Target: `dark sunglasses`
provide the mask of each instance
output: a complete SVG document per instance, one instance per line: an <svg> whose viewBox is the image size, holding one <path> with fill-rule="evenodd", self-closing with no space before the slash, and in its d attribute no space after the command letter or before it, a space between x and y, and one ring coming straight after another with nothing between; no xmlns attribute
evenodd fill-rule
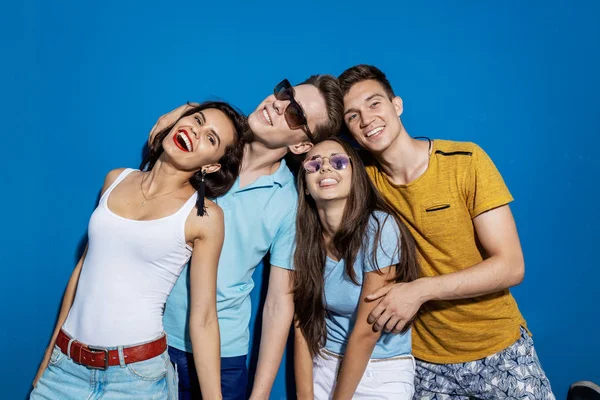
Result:
<svg viewBox="0 0 600 400"><path fill-rule="evenodd" d="M275 86L274 91L275 98L280 101L289 101L289 104L285 110L284 115L289 128L295 130L304 127L308 136L312 141L313 135L308 125L307 119L303 110L294 98L295 92L289 81L285 79Z"/></svg>
<svg viewBox="0 0 600 400"><path fill-rule="evenodd" d="M331 167L337 170L343 170L347 168L350 162L350 157L345 154L335 154L328 157L316 156L307 160L303 161L303 167L307 173L314 173L320 170L323 164L324 159L328 159Z"/></svg>

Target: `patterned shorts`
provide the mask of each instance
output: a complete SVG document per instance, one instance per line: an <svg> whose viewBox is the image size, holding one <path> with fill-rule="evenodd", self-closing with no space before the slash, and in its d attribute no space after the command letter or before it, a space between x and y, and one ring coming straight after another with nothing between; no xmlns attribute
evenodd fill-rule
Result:
<svg viewBox="0 0 600 400"><path fill-rule="evenodd" d="M550 384L541 366L533 345L533 341L525 329L521 328L521 336L519 340L507 348L486 358L471 362L452 364L436 364L416 360L415 394L414 399L419 400L435 400L502 399L555 400Z"/></svg>

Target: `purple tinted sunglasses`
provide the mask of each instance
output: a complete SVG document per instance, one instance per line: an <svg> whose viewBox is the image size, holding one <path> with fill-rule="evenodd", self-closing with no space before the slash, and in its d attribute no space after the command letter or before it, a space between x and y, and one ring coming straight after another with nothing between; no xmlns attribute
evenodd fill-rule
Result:
<svg viewBox="0 0 600 400"><path fill-rule="evenodd" d="M320 170L323 164L324 159L328 159L330 166L336 170L343 170L347 168L350 162L350 157L345 154L333 154L329 157L315 156L303 162L303 167L307 173L314 173Z"/></svg>

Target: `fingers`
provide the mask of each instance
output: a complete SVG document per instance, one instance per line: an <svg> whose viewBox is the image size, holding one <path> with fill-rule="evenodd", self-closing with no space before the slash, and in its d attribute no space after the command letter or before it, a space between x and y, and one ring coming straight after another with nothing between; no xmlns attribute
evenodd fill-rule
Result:
<svg viewBox="0 0 600 400"><path fill-rule="evenodd" d="M373 330L378 331L382 330L388 321L392 316L392 312L388 309L386 309L373 325Z"/></svg>
<svg viewBox="0 0 600 400"><path fill-rule="evenodd" d="M160 118L157 123L153 126L150 132L148 139L148 146L151 147L157 128L160 123Z"/></svg>
<svg viewBox="0 0 600 400"><path fill-rule="evenodd" d="M392 315L390 319L387 322L384 327L384 331L389 333L393 331L398 324L401 324L402 319L398 316L394 315Z"/></svg>
<svg viewBox="0 0 600 400"><path fill-rule="evenodd" d="M372 301L382 297L386 295L393 286L394 285L389 285L378 289L374 292L366 297L367 301Z"/></svg>
<svg viewBox="0 0 600 400"><path fill-rule="evenodd" d="M372 310L367 319L368 324L372 324L378 320L378 319L385 310L385 306L381 302Z"/></svg>

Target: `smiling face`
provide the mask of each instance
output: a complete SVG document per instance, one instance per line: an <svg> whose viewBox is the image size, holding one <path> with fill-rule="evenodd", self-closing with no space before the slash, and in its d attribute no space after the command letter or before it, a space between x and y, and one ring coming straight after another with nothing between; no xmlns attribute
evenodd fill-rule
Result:
<svg viewBox="0 0 600 400"><path fill-rule="evenodd" d="M398 96L390 98L380 83L375 80L364 80L353 85L344 97L344 121L353 137L362 147L375 154L382 153L398 138L402 130L402 125L399 117L403 111L402 100Z"/></svg>
<svg viewBox="0 0 600 400"><path fill-rule="evenodd" d="M216 164L223 155L227 146L234 143L235 137L235 128L232 122L222 111L212 108L207 108L180 119L173 127L162 143L164 151L163 155L168 158L178 168L188 171L196 171L207 165Z"/></svg>
<svg viewBox="0 0 600 400"><path fill-rule="evenodd" d="M317 204L333 200L343 200L348 198L351 189L353 167L351 161L347 160L348 155L344 148L338 143L330 140L326 140L316 145L309 151L303 164L305 171L305 178L306 190ZM315 171L314 166L320 166ZM319 161L316 163L311 163L314 161Z"/></svg>
<svg viewBox="0 0 600 400"><path fill-rule="evenodd" d="M285 115L286 110L290 103L289 100L277 100L274 95L270 95L264 100L248 118L248 123L253 134L254 139L264 143L267 147L272 149L286 147L299 143L308 141L309 139L305 130L301 128L295 129L291 129L286 120ZM327 122L327 110L324 98L317 87L309 84L294 86L294 98L301 107L308 122L308 126L313 133L316 129L317 125L322 124Z"/></svg>

